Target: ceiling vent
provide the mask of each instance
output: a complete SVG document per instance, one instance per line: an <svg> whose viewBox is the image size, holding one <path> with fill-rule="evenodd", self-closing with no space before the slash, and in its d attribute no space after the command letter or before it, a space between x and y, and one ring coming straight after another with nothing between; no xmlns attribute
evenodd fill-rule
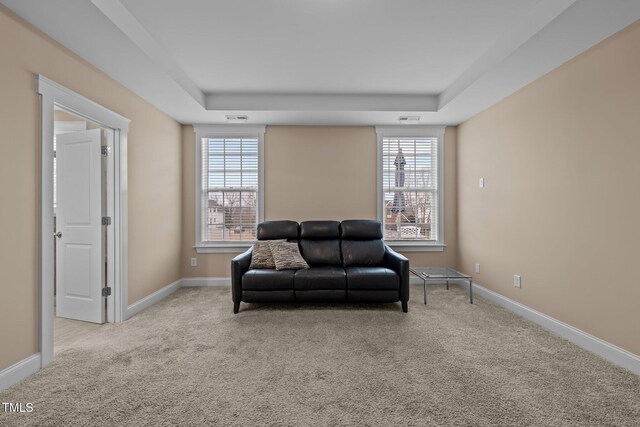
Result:
<svg viewBox="0 0 640 427"><path fill-rule="evenodd" d="M227 121L232 122L244 122L248 121L248 116L246 115L226 115L226 117Z"/></svg>
<svg viewBox="0 0 640 427"><path fill-rule="evenodd" d="M422 116L400 116L398 120L399 120L400 123L409 123L416 122L420 121L421 117Z"/></svg>

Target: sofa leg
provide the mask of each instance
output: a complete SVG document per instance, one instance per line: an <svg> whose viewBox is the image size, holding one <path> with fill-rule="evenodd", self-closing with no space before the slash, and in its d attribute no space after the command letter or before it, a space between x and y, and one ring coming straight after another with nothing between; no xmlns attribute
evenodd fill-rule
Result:
<svg viewBox="0 0 640 427"><path fill-rule="evenodd" d="M403 301L401 302L402 306L402 311L405 313L409 312L408 311L408 303L407 301Z"/></svg>
<svg viewBox="0 0 640 427"><path fill-rule="evenodd" d="M240 302L234 302L234 307L233 311L235 315L236 314L239 312Z"/></svg>

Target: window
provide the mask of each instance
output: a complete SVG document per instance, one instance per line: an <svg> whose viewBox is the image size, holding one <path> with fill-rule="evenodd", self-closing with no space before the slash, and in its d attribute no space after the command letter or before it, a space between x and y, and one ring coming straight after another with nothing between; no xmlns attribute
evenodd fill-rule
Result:
<svg viewBox="0 0 640 427"><path fill-rule="evenodd" d="M226 126L203 126L196 127L198 173L197 186L197 202L196 247L201 249L206 248L229 248L234 249L250 245L256 238L256 228L262 217L262 144L264 127L251 127L233 128Z"/></svg>
<svg viewBox="0 0 640 427"><path fill-rule="evenodd" d="M378 171L379 215L383 225L385 240L392 245L420 247L430 246L437 248L443 247L442 188L442 153L441 146L444 127L403 127L396 128L378 128Z"/></svg>

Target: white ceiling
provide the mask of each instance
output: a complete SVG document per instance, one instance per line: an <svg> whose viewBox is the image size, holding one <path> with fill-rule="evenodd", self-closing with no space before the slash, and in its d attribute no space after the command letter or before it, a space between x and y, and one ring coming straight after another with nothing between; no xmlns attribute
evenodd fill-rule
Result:
<svg viewBox="0 0 640 427"><path fill-rule="evenodd" d="M432 94L442 92L508 28L508 24L526 14L535 0L494 0L479 2L356 0L344 1L332 0L229 1L223 2L193 1L185 8L182 2L156 2L152 0L123 0L124 5L205 93L233 92L340 94Z"/></svg>
<svg viewBox="0 0 640 427"><path fill-rule="evenodd" d="M640 1L628 0L243 0L228 1L196 0L169 1L149 0L0 0L7 7L181 123L226 123L226 114L245 114L255 124L397 124L399 115L420 115L420 124L459 124L605 38L640 18Z"/></svg>

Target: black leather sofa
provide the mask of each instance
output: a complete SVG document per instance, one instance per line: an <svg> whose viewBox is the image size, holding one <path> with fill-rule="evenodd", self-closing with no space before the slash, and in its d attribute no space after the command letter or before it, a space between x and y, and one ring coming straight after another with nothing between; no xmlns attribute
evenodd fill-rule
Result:
<svg viewBox="0 0 640 427"><path fill-rule="evenodd" d="M232 259L232 297L234 304L234 313L238 313L240 302L254 303L279 302L353 302L383 303L401 302L403 312L408 312L409 288L409 262L407 258L393 251L382 241L382 227L380 221L366 220L346 220L341 222L335 221L306 221L299 224L293 221L266 221L257 226L257 240L286 239L290 242L298 242L301 254L311 268L296 270L250 269L252 248Z"/></svg>

